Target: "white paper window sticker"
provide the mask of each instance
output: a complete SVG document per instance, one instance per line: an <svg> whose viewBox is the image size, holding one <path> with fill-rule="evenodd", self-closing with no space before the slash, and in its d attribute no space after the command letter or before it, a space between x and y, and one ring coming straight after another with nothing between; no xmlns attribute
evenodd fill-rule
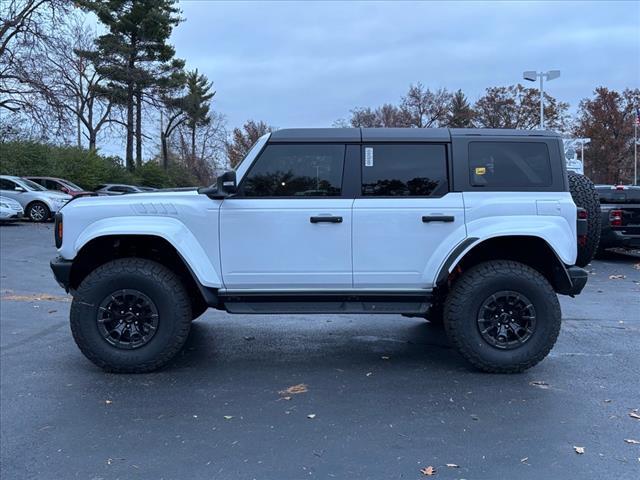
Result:
<svg viewBox="0 0 640 480"><path fill-rule="evenodd" d="M365 150L365 167L372 167L373 165L373 148L371 147L366 147Z"/></svg>

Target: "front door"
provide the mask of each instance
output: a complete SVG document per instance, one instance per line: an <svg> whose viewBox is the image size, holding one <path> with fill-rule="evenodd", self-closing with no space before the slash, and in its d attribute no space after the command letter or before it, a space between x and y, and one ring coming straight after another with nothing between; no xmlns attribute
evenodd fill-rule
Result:
<svg viewBox="0 0 640 480"><path fill-rule="evenodd" d="M353 256L355 288L391 290L426 289L431 287L443 256L466 236L462 193L449 192L446 144L401 144L364 144L361 162L362 178L362 195L355 200L353 208Z"/></svg>
<svg viewBox="0 0 640 480"><path fill-rule="evenodd" d="M220 209L220 232L221 266L224 286L230 290L344 290L352 287L351 235L353 198L343 197L342 184L346 146L342 144L269 144L240 181L237 195L224 200Z"/></svg>

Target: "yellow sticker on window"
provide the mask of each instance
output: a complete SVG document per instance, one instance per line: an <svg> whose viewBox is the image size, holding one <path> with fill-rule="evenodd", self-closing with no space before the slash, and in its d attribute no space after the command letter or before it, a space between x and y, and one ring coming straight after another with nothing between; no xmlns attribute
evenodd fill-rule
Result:
<svg viewBox="0 0 640 480"><path fill-rule="evenodd" d="M475 170L475 174L478 175L484 175L486 172L486 168L484 167L476 167Z"/></svg>

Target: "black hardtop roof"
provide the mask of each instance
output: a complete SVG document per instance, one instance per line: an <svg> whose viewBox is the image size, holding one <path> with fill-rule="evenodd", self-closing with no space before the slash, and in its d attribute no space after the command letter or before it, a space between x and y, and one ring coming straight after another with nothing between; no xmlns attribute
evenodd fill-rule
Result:
<svg viewBox="0 0 640 480"><path fill-rule="evenodd" d="M486 136L495 137L561 137L558 133L546 130L493 129L469 128L471 129L449 128L292 128L273 131L269 139L269 143L324 142L346 142L350 143L369 142L450 142L452 137Z"/></svg>

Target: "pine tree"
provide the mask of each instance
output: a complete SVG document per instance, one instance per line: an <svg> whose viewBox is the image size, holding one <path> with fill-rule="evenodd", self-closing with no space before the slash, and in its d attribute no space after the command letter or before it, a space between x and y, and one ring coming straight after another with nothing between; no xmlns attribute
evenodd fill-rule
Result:
<svg viewBox="0 0 640 480"><path fill-rule="evenodd" d="M101 23L106 27L107 32L96 39L96 51L80 53L96 62L96 70L108 80L107 89L112 98L117 98L126 110L126 165L129 170L134 169L134 137L136 141L136 162L141 165L142 125L142 103L146 90L157 84L158 80L154 73L164 70L163 66L171 65L175 54L174 48L166 43L170 36L173 28L180 22L179 11L175 4L175 0L76 0L81 7L96 14Z"/></svg>
<svg viewBox="0 0 640 480"><path fill-rule="evenodd" d="M473 121L475 113L468 101L464 93L459 89L454 94L450 103L450 110L447 117L447 126L451 128L472 128L474 125Z"/></svg>
<svg viewBox="0 0 640 480"><path fill-rule="evenodd" d="M187 119L185 123L191 134L191 156L193 161L196 156L196 131L198 127L205 126L211 121L210 114L210 101L217 92L211 91L212 85L204 74L199 74L197 69L186 74L186 84L187 92L184 101L184 109Z"/></svg>

